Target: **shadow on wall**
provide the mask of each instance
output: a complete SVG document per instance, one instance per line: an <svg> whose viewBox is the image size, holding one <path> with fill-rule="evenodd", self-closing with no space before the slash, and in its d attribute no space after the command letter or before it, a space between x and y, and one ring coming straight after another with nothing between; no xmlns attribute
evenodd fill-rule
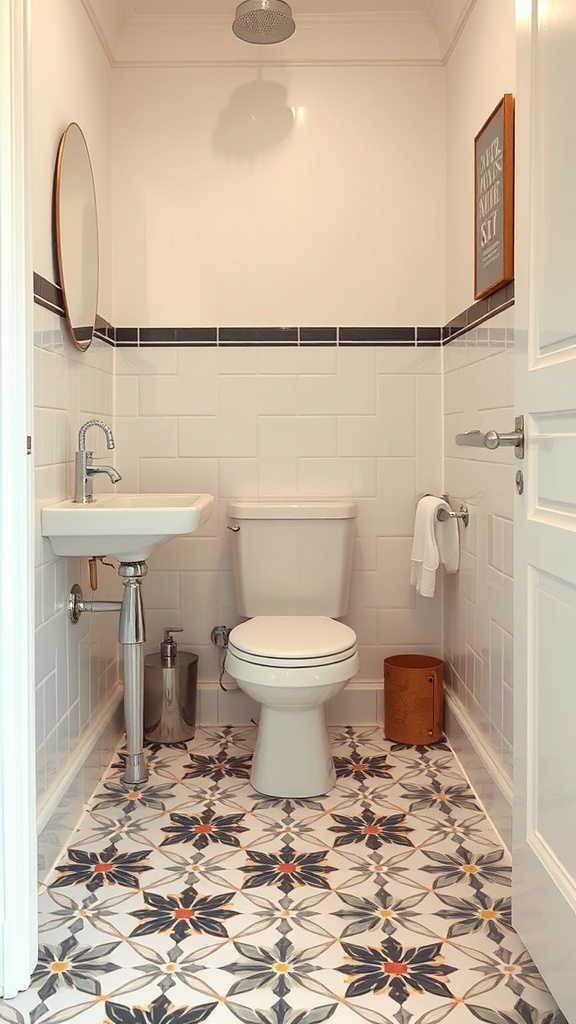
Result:
<svg viewBox="0 0 576 1024"><path fill-rule="evenodd" d="M295 120L293 111L287 102L287 90L281 83L259 79L241 85L232 93L228 107L221 112L213 136L213 144L216 152L226 157L249 158L279 145L293 130Z"/></svg>

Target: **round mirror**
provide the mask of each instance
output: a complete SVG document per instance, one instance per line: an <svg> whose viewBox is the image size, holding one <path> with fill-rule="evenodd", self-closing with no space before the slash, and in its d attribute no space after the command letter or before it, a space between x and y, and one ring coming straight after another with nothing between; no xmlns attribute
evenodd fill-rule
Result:
<svg viewBox="0 0 576 1024"><path fill-rule="evenodd" d="M72 341L81 350L87 349L92 342L97 310L99 266L98 255L98 235L96 201L92 168L85 138L77 123L71 123L62 136L58 150L55 179L55 228L58 268L68 329Z"/></svg>

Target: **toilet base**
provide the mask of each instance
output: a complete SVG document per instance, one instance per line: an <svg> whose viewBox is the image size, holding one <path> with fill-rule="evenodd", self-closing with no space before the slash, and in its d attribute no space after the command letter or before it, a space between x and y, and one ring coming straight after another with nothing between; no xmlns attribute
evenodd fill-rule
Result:
<svg viewBox="0 0 576 1024"><path fill-rule="evenodd" d="M330 791L335 783L336 776L325 723L324 705L308 708L269 707L262 705L256 746L254 754L250 782L256 791L268 796L292 798L303 798L320 796Z"/></svg>

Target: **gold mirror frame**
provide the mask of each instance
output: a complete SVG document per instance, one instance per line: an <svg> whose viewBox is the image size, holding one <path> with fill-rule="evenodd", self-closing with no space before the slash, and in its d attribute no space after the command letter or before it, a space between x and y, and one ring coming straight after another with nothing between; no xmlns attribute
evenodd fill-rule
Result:
<svg viewBox="0 0 576 1024"><path fill-rule="evenodd" d="M68 125L61 138L56 161L54 196L54 223L59 281L63 294L66 322L70 338L77 349L86 350L92 342L97 311L99 271L97 209L92 167L85 138L78 124L72 123Z"/></svg>

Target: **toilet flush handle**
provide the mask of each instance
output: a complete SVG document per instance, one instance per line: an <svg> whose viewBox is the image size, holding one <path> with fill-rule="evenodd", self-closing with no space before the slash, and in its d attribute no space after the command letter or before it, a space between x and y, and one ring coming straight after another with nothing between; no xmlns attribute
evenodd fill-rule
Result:
<svg viewBox="0 0 576 1024"><path fill-rule="evenodd" d="M227 529L231 531L236 533L240 531L240 526L236 524L232 525L227 526Z"/></svg>

